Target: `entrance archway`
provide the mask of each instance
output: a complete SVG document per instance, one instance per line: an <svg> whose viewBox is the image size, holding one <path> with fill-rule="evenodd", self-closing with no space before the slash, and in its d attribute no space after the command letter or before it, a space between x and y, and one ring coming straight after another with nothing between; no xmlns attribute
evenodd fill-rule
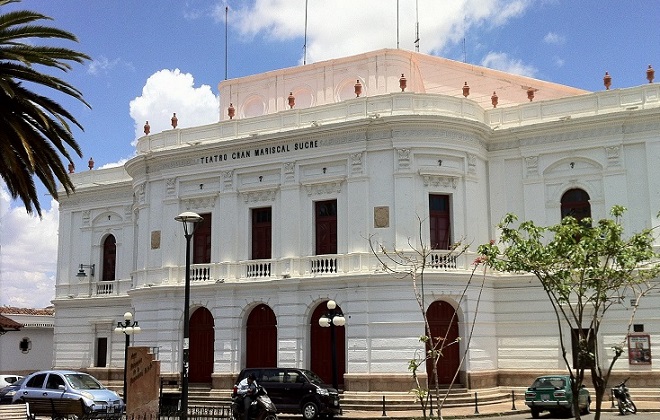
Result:
<svg viewBox="0 0 660 420"><path fill-rule="evenodd" d="M209 384L212 382L211 378L213 370L214 358L214 320L212 315L208 309L201 307L194 311L190 319L190 350L189 373L189 382Z"/></svg>
<svg viewBox="0 0 660 420"><path fill-rule="evenodd" d="M319 325L319 320L327 311L327 301L323 301L317 305L312 315L310 322L310 340L311 344L310 355L311 358L310 369L320 376L324 383L332 384L332 358L331 337L330 328L324 328ZM335 337L337 365L337 373L338 387L344 389L345 357L346 352L345 337L345 326L335 326ZM341 312L341 308L337 305L337 310Z"/></svg>
<svg viewBox="0 0 660 420"><path fill-rule="evenodd" d="M246 332L246 367L277 367L277 322L275 314L270 307L264 304L260 304L253 309L247 319Z"/></svg>
<svg viewBox="0 0 660 420"><path fill-rule="evenodd" d="M454 343L443 348L442 355L437 362L438 384L443 385L450 384L460 365L460 348L459 344L455 342L459 335L458 320L454 307L450 303L443 301L434 301L428 308L426 313L431 331L431 336L435 338L439 337L444 339L446 343ZM433 375L433 359L427 359L426 366L429 386L435 386L435 379ZM426 351L430 350L430 343L427 342Z"/></svg>

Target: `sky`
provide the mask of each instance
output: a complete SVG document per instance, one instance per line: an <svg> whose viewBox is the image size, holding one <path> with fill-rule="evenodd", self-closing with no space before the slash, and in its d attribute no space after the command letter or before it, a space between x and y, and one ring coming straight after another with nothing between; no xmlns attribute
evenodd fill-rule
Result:
<svg viewBox="0 0 660 420"><path fill-rule="evenodd" d="M85 129L73 131L84 156L75 158L76 172L87 170L88 159L93 158L96 169L120 165L135 155L135 145L148 119L153 134L169 128L171 115L176 111L179 129L219 121L218 86L219 81L386 48L417 50L414 40L419 32L418 51L591 91L604 90L602 79L606 71L613 77L612 89L643 85L648 64L660 71L660 2L653 0L199 0L92 1L88 0L25 0L0 8L0 13L28 9L53 18L39 23L70 31L78 37L79 43L57 43L88 54L92 60L57 75L81 90L90 108L57 92L43 92L67 108ZM48 306L55 295L58 229L58 203L41 188L42 218L27 213L22 203L11 199L4 185L0 182L0 306L40 308Z"/></svg>

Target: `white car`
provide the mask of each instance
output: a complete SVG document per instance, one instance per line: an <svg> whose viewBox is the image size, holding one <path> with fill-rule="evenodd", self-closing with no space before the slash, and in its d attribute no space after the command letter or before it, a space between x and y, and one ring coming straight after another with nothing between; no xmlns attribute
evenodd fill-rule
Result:
<svg viewBox="0 0 660 420"><path fill-rule="evenodd" d="M9 374L3 374L1 375L0 376L0 388L4 388L4 387L12 384L18 380L22 378L23 377L19 375Z"/></svg>

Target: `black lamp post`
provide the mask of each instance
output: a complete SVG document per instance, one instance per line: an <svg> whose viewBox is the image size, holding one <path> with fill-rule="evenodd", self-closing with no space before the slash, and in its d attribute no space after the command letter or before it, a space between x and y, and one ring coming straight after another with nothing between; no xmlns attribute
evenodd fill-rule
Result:
<svg viewBox="0 0 660 420"><path fill-rule="evenodd" d="M183 336L181 382L182 380L181 391L181 411L183 420L187 418L188 406L188 385L189 363L189 312L190 290L190 243L197 224L203 220L201 216L192 212L184 212L174 218L183 224L184 234L186 241L186 255L184 311L183 319L184 325Z"/></svg>
<svg viewBox="0 0 660 420"><path fill-rule="evenodd" d="M334 389L338 389L337 354L336 353L336 339L335 326L340 327L345 325L345 318L341 310L337 308L336 302L330 299L327 303L328 312L319 319L319 325L322 327L330 327L331 339L332 375L333 385Z"/></svg>
<svg viewBox="0 0 660 420"><path fill-rule="evenodd" d="M130 336L137 333L141 332L141 328L139 326L137 321L132 321L133 315L131 312L126 312L124 315L124 322L117 322L117 326L114 331L119 334L119 333L123 333L125 336L124 361L123 378L123 391L122 398L124 399L124 403L127 403L127 359L128 361L127 351L130 344Z"/></svg>

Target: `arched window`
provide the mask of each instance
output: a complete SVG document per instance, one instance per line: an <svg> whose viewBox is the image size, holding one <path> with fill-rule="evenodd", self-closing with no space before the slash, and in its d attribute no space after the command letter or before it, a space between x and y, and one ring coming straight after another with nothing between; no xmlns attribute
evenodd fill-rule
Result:
<svg viewBox="0 0 660 420"><path fill-rule="evenodd" d="M116 279L116 241L114 235L108 235L105 239L103 243L103 259L102 274L101 281L112 281Z"/></svg>
<svg viewBox="0 0 660 420"><path fill-rule="evenodd" d="M591 209L589 201L590 199L589 195L584 190L575 188L577 189L570 189L563 194L561 200L561 215L562 219L567 216L571 216L579 221L583 219L591 216Z"/></svg>

